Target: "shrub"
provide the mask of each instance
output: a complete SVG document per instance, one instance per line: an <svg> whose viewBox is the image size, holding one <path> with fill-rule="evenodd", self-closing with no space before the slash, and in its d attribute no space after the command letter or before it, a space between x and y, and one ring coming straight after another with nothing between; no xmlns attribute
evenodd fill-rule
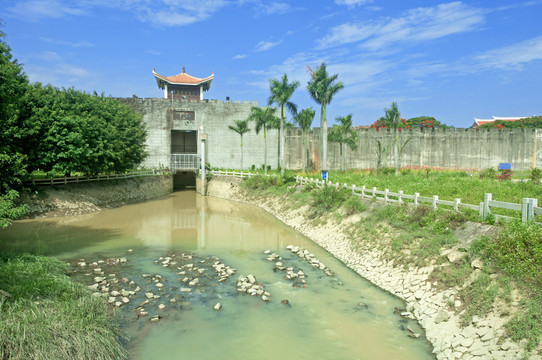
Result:
<svg viewBox="0 0 542 360"><path fill-rule="evenodd" d="M499 175L497 175L497 180L502 181L507 181L511 180L513 172L509 169L503 169Z"/></svg>
<svg viewBox="0 0 542 360"><path fill-rule="evenodd" d="M487 168L480 173L480 178L482 179L486 178L493 179L496 177L496 170L493 168Z"/></svg>
<svg viewBox="0 0 542 360"><path fill-rule="evenodd" d="M542 179L542 169L534 168L531 171L530 176L530 180L534 183L535 183L539 184Z"/></svg>

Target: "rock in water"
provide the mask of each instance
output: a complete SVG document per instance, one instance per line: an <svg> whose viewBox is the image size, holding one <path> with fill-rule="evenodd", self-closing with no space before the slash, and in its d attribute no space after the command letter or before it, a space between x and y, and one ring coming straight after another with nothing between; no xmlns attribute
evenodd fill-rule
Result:
<svg viewBox="0 0 542 360"><path fill-rule="evenodd" d="M213 309L217 311L221 310L222 305L221 304L220 302L216 304L213 308Z"/></svg>

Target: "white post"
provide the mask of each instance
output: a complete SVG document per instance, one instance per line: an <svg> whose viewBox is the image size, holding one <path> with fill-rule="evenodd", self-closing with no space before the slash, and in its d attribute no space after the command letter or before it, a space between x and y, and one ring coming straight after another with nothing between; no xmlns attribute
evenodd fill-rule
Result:
<svg viewBox="0 0 542 360"><path fill-rule="evenodd" d="M439 196L435 195L434 194L432 202L433 210L437 210L438 206L438 197Z"/></svg>
<svg viewBox="0 0 542 360"><path fill-rule="evenodd" d="M454 211L459 212L460 210L460 206L461 200L459 198L455 198L454 201Z"/></svg>
<svg viewBox="0 0 542 360"><path fill-rule="evenodd" d="M484 203L483 214L483 218L486 219L490 214L490 202L492 199L492 194L490 193L486 193L484 196Z"/></svg>
<svg viewBox="0 0 542 360"><path fill-rule="evenodd" d="M366 187L364 186L362 186L361 190L362 198L366 197L365 196L365 191Z"/></svg>
<svg viewBox="0 0 542 360"><path fill-rule="evenodd" d="M384 202L387 203L388 201L388 197L389 189L385 189L384 194Z"/></svg>
<svg viewBox="0 0 542 360"><path fill-rule="evenodd" d="M403 197L403 191L401 190L397 193L399 193L398 198L398 204L401 205L403 204L402 195Z"/></svg>
<svg viewBox="0 0 542 360"><path fill-rule="evenodd" d="M415 192L417 193L414 193L414 206L417 207L418 205L418 201L419 193Z"/></svg>

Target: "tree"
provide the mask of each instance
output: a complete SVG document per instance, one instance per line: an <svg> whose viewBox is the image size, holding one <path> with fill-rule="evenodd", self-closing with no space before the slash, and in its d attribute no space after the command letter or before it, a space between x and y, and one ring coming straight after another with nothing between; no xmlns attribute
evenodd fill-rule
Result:
<svg viewBox="0 0 542 360"><path fill-rule="evenodd" d="M305 172L308 160L309 148L309 142L306 138L310 129L315 116L315 112L312 108L308 107L296 115L294 119L302 131L302 143L304 148L302 151L302 171Z"/></svg>
<svg viewBox="0 0 542 360"><path fill-rule="evenodd" d="M321 134L320 138L321 156L321 166L323 171L328 171L327 154L327 140L328 134L326 111L327 106L331 101L334 95L344 88L343 82L335 82L338 76L338 74L331 76L328 75L325 61L320 66L313 71L310 67L307 66L308 71L310 72L311 78L307 85L307 89L310 95L316 103L320 104L321 108L320 122L321 120L320 128Z"/></svg>
<svg viewBox="0 0 542 360"><path fill-rule="evenodd" d="M248 119L244 120L234 120L235 125L228 125L229 129L235 132L240 135L240 148L241 152L240 161L240 167L241 171L243 168L243 135L251 130L248 127Z"/></svg>
<svg viewBox="0 0 542 360"><path fill-rule="evenodd" d="M280 125L280 130L279 134L280 138L280 159L281 175L284 175L285 167L285 140L284 107L286 106L292 115L295 116L297 112L297 107L290 99L294 92L300 85L298 81L295 81L289 84L288 79L286 74L284 74L280 81L273 79L269 79L271 94L268 99L268 105L275 103L281 108Z"/></svg>
<svg viewBox="0 0 542 360"><path fill-rule="evenodd" d="M525 118L518 120L513 121L501 120L496 120L492 122L486 123L478 127L479 129L490 128L502 129L505 128L532 128L530 129L542 128L542 116L533 116L531 117Z"/></svg>
<svg viewBox="0 0 542 360"><path fill-rule="evenodd" d="M12 58L11 49L4 40L5 35L0 29L0 152L0 228L8 226L11 220L24 214L28 210L25 205L18 206L12 201L19 195L18 190L23 188L23 179L27 174L26 157L22 149L23 140L26 132L23 125L24 115L24 103L27 91L28 81L22 67L17 60Z"/></svg>
<svg viewBox="0 0 542 360"><path fill-rule="evenodd" d="M356 131L352 127L352 114L341 117L337 117L336 120L339 124L334 124L331 129L329 135L329 140L332 142L336 142L340 144L341 171L346 171L346 161L345 156L346 154L343 150L343 145L347 145L352 151L356 149L357 145L358 137Z"/></svg>
<svg viewBox="0 0 542 360"><path fill-rule="evenodd" d="M384 146L379 139L376 142L375 150L376 166L377 174L379 174L383 163L383 159L389 155L389 146Z"/></svg>
<svg viewBox="0 0 542 360"><path fill-rule="evenodd" d="M445 126L447 125L441 123L433 117L425 116L418 116L420 117L415 117L407 119L406 123L412 127L429 128L446 128L449 126Z"/></svg>
<svg viewBox="0 0 542 360"><path fill-rule="evenodd" d="M251 112L248 118L249 121L254 121L256 134L259 134L261 130L263 130L264 144L264 167L265 175L267 175L267 148L266 133L267 129L272 128L273 124L280 121L275 115L275 109L268 107L266 108L252 107Z"/></svg>
<svg viewBox="0 0 542 360"><path fill-rule="evenodd" d="M91 95L74 89L59 89L49 85L43 86L37 83L30 86L27 104L30 130L25 142L30 172L38 169L51 173L60 173L68 175L74 172L81 172L92 175L100 173L122 172L135 167L146 157L144 147L146 132L142 118L127 106L114 99L95 94Z"/></svg>
<svg viewBox="0 0 542 360"><path fill-rule="evenodd" d="M401 118L396 102L392 102L390 108L385 108L385 116L378 120L383 127L390 128L394 130L394 139L392 143L394 151L395 174L396 176L399 174L400 162L400 153L402 153L406 145L411 139L407 139L401 146L401 149L399 150L398 138L397 134L400 129L404 127L411 127ZM405 126L400 125L405 124Z"/></svg>

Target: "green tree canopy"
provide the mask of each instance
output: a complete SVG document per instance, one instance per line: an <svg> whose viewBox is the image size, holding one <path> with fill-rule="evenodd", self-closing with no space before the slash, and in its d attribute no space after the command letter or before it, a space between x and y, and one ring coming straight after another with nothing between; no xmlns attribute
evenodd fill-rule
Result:
<svg viewBox="0 0 542 360"><path fill-rule="evenodd" d="M314 120L315 112L311 107L307 107L309 108L304 109L299 113L295 116L294 120L298 125L302 131L302 143L304 147L302 151L302 171L304 172L306 168L308 156L309 148L309 143L306 138L308 132L311 128L313 120Z"/></svg>
<svg viewBox="0 0 542 360"><path fill-rule="evenodd" d="M344 158L345 154L343 150L343 146L346 145L352 150L356 150L357 146L358 137L356 132L352 126L352 114L341 117L337 117L336 120L339 124L334 124L330 130L329 135L329 141L339 143L340 147L340 156L342 161L341 166L341 170L344 171L346 170L346 162Z"/></svg>
<svg viewBox="0 0 542 360"><path fill-rule="evenodd" d="M248 120L255 122L255 130L258 135L263 129L264 145L264 171L267 176L267 130L271 128L281 120L275 116L276 109L268 107L266 108L252 107Z"/></svg>
<svg viewBox="0 0 542 360"><path fill-rule="evenodd" d="M478 127L482 129L487 128L495 128L500 129L507 128L511 129L516 128L532 128L530 129L538 128L542 128L542 116L533 116L530 117L514 121L497 120L493 122L486 123Z"/></svg>
<svg viewBox="0 0 542 360"><path fill-rule="evenodd" d="M29 157L29 169L55 173L81 172L89 174L120 172L137 167L145 157L144 145L146 133L141 116L125 105L114 99L95 94L92 95L72 89L59 89L49 85L43 86L37 83L30 86L27 105L30 133L26 142L26 151Z"/></svg>

